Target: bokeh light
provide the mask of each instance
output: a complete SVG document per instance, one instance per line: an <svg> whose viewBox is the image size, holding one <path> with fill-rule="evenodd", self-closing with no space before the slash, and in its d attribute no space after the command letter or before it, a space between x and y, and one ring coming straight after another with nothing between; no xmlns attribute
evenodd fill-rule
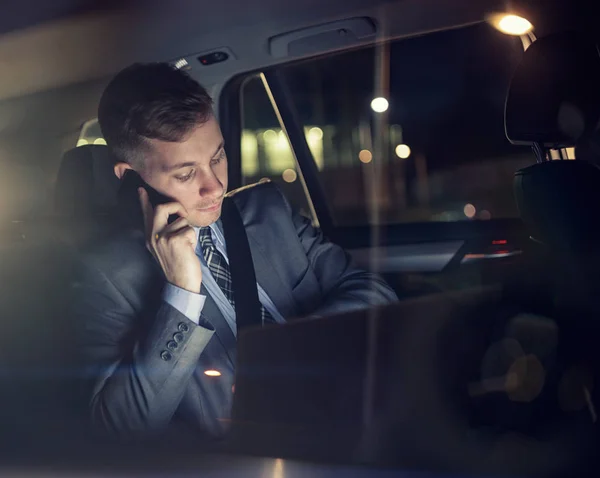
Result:
<svg viewBox="0 0 600 478"><path fill-rule="evenodd" d="M204 374L211 377L217 377L221 376L221 372L217 371L219 370L214 370L210 369L204 371Z"/></svg>
<svg viewBox="0 0 600 478"><path fill-rule="evenodd" d="M323 137L323 132L321 128L317 127L314 127L309 130L308 135L308 139L312 141L318 141L322 139Z"/></svg>
<svg viewBox="0 0 600 478"><path fill-rule="evenodd" d="M479 214L479 219L484 220L490 220L491 218L491 213L487 210L482 210Z"/></svg>
<svg viewBox="0 0 600 478"><path fill-rule="evenodd" d="M474 218L477 212L475 206L471 204L466 204L464 207L463 211L465 216L470 219Z"/></svg>
<svg viewBox="0 0 600 478"><path fill-rule="evenodd" d="M395 151L396 155L400 158L402 159L406 159L410 156L411 152L411 150L409 146L405 144L400 144L396 146Z"/></svg>
<svg viewBox="0 0 600 478"><path fill-rule="evenodd" d="M295 170L291 169L287 169L282 173L282 177L285 182L289 183L293 183L297 178L297 174Z"/></svg>
<svg viewBox="0 0 600 478"><path fill-rule="evenodd" d="M386 112L389 106L389 103L387 99L382 97L377 97L372 100L371 105L372 110L378 113L381 113Z"/></svg>
<svg viewBox="0 0 600 478"><path fill-rule="evenodd" d="M372 153L368 150L365 149L360 151L358 156L360 161L363 163L370 163L372 160Z"/></svg>
<svg viewBox="0 0 600 478"><path fill-rule="evenodd" d="M263 137L265 141L276 141L278 137L276 132L272 130L269 129L264 132Z"/></svg>

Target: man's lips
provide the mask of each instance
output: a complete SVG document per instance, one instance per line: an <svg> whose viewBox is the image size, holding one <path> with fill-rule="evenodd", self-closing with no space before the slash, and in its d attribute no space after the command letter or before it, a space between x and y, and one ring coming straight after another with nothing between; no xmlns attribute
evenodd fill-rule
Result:
<svg viewBox="0 0 600 478"><path fill-rule="evenodd" d="M207 212L215 210L221 205L221 201L219 201L214 204L210 206L203 208L199 208L200 211Z"/></svg>

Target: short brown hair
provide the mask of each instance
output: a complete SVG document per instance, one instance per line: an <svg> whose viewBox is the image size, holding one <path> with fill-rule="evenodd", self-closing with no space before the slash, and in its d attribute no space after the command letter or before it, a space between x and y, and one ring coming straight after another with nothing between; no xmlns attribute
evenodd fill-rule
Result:
<svg viewBox="0 0 600 478"><path fill-rule="evenodd" d="M213 102L206 90L186 72L174 67L167 63L153 63L143 64L137 63L123 70L114 77L105 90L101 98L98 111L98 119L104 138L117 159L139 167L143 166L144 151L147 146L146 139L156 139L164 141L177 142L182 141L191 130L207 121L213 113Z"/></svg>

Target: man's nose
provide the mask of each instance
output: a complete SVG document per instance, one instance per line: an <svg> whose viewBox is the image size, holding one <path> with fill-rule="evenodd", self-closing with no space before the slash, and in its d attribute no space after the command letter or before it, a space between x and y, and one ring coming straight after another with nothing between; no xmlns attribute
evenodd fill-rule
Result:
<svg viewBox="0 0 600 478"><path fill-rule="evenodd" d="M215 199L219 197L223 194L223 186L222 184L212 170L210 170L202 173L200 176L199 194L203 197L214 197Z"/></svg>

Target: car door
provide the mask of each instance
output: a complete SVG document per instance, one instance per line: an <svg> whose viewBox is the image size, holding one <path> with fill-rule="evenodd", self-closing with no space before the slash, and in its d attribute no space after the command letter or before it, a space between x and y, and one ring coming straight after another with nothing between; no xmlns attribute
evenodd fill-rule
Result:
<svg viewBox="0 0 600 478"><path fill-rule="evenodd" d="M526 239L512 193L513 172L535 161L530 149L510 145L504 134L503 117L504 101L511 75L523 52L519 39L505 36L484 23L456 29L325 54L244 74L232 79L220 93L220 114L230 160L230 183L233 188L266 177L277 183L298 210L309 217L330 238L347 249L361 266L384 275L401 297L500 283L515 272Z"/></svg>

